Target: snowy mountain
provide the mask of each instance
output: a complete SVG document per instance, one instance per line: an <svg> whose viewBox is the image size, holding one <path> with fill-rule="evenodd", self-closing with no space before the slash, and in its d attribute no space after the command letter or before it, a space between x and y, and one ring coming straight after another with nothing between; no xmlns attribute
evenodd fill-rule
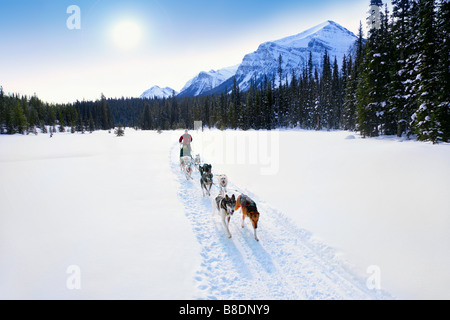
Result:
<svg viewBox="0 0 450 320"><path fill-rule="evenodd" d="M181 91L179 95L180 97L185 96L198 96L203 94L217 87L227 80L235 75L239 65L238 65L216 70L212 70L208 72L202 71L195 77L188 81Z"/></svg>
<svg viewBox="0 0 450 320"><path fill-rule="evenodd" d="M147 99L160 98L158 99L168 98L178 94L176 91L171 88L167 87L165 88L161 88L158 86L153 86L153 87L144 92L140 97L142 99Z"/></svg>
<svg viewBox="0 0 450 320"><path fill-rule="evenodd" d="M261 44L256 51L245 56L235 75L238 83L242 91L249 89L251 79L254 78L257 84L261 83L266 74L270 79L275 75L278 79L279 55L282 57L283 80L287 78L289 82L291 78L293 69L299 75L302 69L307 66L310 54L312 54L313 70L316 69L320 72L322 71L322 62L325 51L327 51L333 64L335 56L340 68L344 55L348 55L354 50L354 46L357 36L350 31L333 21L327 21L296 35L287 37L276 41L271 41ZM208 93L217 93L222 92L227 88L231 88L233 83L232 77ZM277 81L275 85L280 85Z"/></svg>
<svg viewBox="0 0 450 320"><path fill-rule="evenodd" d="M187 82L178 95L179 97L196 96L220 93L232 89L234 76L236 76L237 83L242 91L249 90L251 79L255 79L258 86L266 75L270 79L274 76L278 78L279 60L280 54L282 58L283 82L286 79L291 80L293 70L298 76L308 64L310 54L312 55L313 73L316 68L320 74L322 70L323 55L327 51L333 64L335 56L340 68L344 55L348 55L355 50L355 43L357 36L350 31L333 21L326 21L301 33L278 40L266 42L260 45L256 51L245 56L241 64L217 70L212 70L208 72L203 71ZM161 89L156 86L143 93L140 98L157 97L171 97L174 91L169 88Z"/></svg>

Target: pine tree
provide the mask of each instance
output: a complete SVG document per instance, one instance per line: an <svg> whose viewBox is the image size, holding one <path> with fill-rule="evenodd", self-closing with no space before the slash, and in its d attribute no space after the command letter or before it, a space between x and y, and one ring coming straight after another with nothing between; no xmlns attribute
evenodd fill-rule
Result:
<svg viewBox="0 0 450 320"><path fill-rule="evenodd" d="M418 74L416 81L418 108L413 116L415 131L419 140L437 142L443 140L443 133L440 127L438 108L438 89L440 86L438 82L438 73L436 69L439 61L438 55L436 27L435 25L436 17L436 0L420 0L418 10L419 27L417 38L419 53L417 63Z"/></svg>
<svg viewBox="0 0 450 320"><path fill-rule="evenodd" d="M210 111L211 99L210 97L206 97L203 102L203 107L201 111L202 130L203 132L203 127L210 127Z"/></svg>
<svg viewBox="0 0 450 320"><path fill-rule="evenodd" d="M389 22L389 15L388 6L385 4L385 11L381 15L380 41L379 48L381 56L381 60L379 70L379 78L377 82L380 89L379 101L378 99L379 109L378 120L380 128L380 134L395 135L398 127L397 122L397 114L393 108L389 104L389 85L392 81L390 70L392 70L392 64L395 59L393 52L392 34L391 25Z"/></svg>
<svg viewBox="0 0 450 320"><path fill-rule="evenodd" d="M40 124L41 132L43 134L47 134L48 132L47 128L44 121L42 120Z"/></svg>
<svg viewBox="0 0 450 320"><path fill-rule="evenodd" d="M253 126L251 127L254 129L259 130L263 128L263 122L262 103L263 97L262 93L262 89L260 88L255 87L255 96L254 99L255 109L253 113L255 117L255 121ZM256 80L255 82L255 86L256 86Z"/></svg>
<svg viewBox="0 0 450 320"><path fill-rule="evenodd" d="M289 110L289 112L288 110L289 116L288 125L292 128L296 127L298 124L298 118L300 106L300 93L299 82L296 75L294 69L292 72L292 76L289 89L289 94L290 98L288 106Z"/></svg>
<svg viewBox="0 0 450 320"><path fill-rule="evenodd" d="M89 114L89 118L88 129L91 134L94 130L95 132L95 126L92 113L90 110Z"/></svg>
<svg viewBox="0 0 450 320"><path fill-rule="evenodd" d="M231 95L231 100L229 104L229 122L231 128L234 129L238 128L241 123L241 96L239 87L237 83L236 77L233 77L233 85Z"/></svg>
<svg viewBox="0 0 450 320"><path fill-rule="evenodd" d="M332 121L333 115L332 92L332 71L330 58L326 49L323 58L323 69L322 76L320 82L319 103L318 107L316 111L317 126L316 130L320 130L324 127L331 130L333 119Z"/></svg>
<svg viewBox="0 0 450 320"><path fill-rule="evenodd" d="M61 110L59 110L59 132L65 132L65 123L63 114Z"/></svg>
<svg viewBox="0 0 450 320"><path fill-rule="evenodd" d="M56 125L56 113L55 108L51 107L49 107L48 110L48 124L53 127L54 126Z"/></svg>
<svg viewBox="0 0 450 320"><path fill-rule="evenodd" d="M122 123L119 123L118 128L116 128L114 132L117 137L121 137L124 136L125 132L121 124Z"/></svg>
<svg viewBox="0 0 450 320"><path fill-rule="evenodd" d="M27 129L28 123L24 112L18 100L16 100L15 105L13 110L13 114L12 118L13 128L14 128L12 133L17 133L24 134L25 130Z"/></svg>
<svg viewBox="0 0 450 320"><path fill-rule="evenodd" d="M359 84L359 74L362 68L362 64L364 56L365 45L364 40L364 35L361 21L358 34L358 38L356 41L356 53L354 59L350 55L349 62L349 66L352 66L348 70L349 74L347 78L346 83L345 100L343 108L343 115L342 119L344 130L356 130L357 118L356 110L357 106L357 92Z"/></svg>
<svg viewBox="0 0 450 320"><path fill-rule="evenodd" d="M274 93L274 101L276 116L274 127L279 127L285 127L284 128L288 126L288 107L289 101L288 92L287 87L288 89L288 80L286 79L283 85L283 76L285 72L283 69L283 61L281 53L278 58L278 67L277 71L278 75L278 88L276 88L275 80L273 85Z"/></svg>
<svg viewBox="0 0 450 320"><path fill-rule="evenodd" d="M321 110L320 103L321 105L320 96L321 98L320 91L320 77L317 69L315 69L314 76L314 78L312 82L312 99L313 97L312 104L313 109L312 118L312 124L315 130L321 130L322 126L321 121Z"/></svg>
<svg viewBox="0 0 450 320"><path fill-rule="evenodd" d="M245 104L243 105L241 117L242 127L240 127L244 130L248 130L252 128L255 129L257 126L257 122L259 117L258 112L256 101L256 94L258 90L256 86L254 78L250 78L250 87L246 95L245 100Z"/></svg>
<svg viewBox="0 0 450 320"><path fill-rule="evenodd" d="M82 116L78 117L78 120L76 124L75 130L78 132L84 133L84 124L82 118L80 117Z"/></svg>
<svg viewBox="0 0 450 320"><path fill-rule="evenodd" d="M391 57L390 56L391 50L387 6L385 13L381 15L381 20L380 29L371 29L369 38L365 47L364 55L360 66L361 70L358 76L358 88L356 94L356 104L358 125L358 129L362 135L371 137L380 135L385 133L386 128L392 128L393 124L391 113L387 106L388 94L387 86L390 82L389 74Z"/></svg>
<svg viewBox="0 0 450 320"><path fill-rule="evenodd" d="M150 130L153 128L152 125L152 116L150 110L150 106L148 102L145 103L145 104L142 123L141 129L144 130Z"/></svg>
<svg viewBox="0 0 450 320"><path fill-rule="evenodd" d="M307 68L304 70L303 83L303 107L299 116L301 120L302 127L308 129L313 129L315 125L314 120L314 112L317 92L316 87L316 82L314 78L313 71L313 67L312 54L310 51Z"/></svg>
<svg viewBox="0 0 450 320"><path fill-rule="evenodd" d="M388 85L389 93L388 103L392 114L396 117L396 125L397 123L396 134L400 137L405 132L408 136L411 132L410 125L410 118L413 112L414 99L411 94L411 90L408 84L412 82L410 78L412 72L408 72L408 64L414 52L412 46L411 35L415 35L415 31L412 25L412 18L413 14L411 0L392 0L393 7L392 36L392 54L390 76L391 80Z"/></svg>
<svg viewBox="0 0 450 320"><path fill-rule="evenodd" d="M9 134L13 134L12 119L12 118L11 97L8 98L4 98L3 101L2 118L3 118L1 126L2 126L2 133Z"/></svg>
<svg viewBox="0 0 450 320"><path fill-rule="evenodd" d="M345 113L344 111L346 99L347 84L350 74L349 70L352 70L351 61L351 55L349 61L346 55L344 55L342 63L341 78L341 89L340 96L341 94L340 100L342 101L341 106L341 112L339 120L339 128L344 130L345 126Z"/></svg>
<svg viewBox="0 0 450 320"><path fill-rule="evenodd" d="M450 140L450 1L441 0L438 6L437 32L438 38L438 48L439 60L437 68L437 75L440 86L440 90L438 92L438 103L436 115L441 133L440 136L442 141L449 142Z"/></svg>
<svg viewBox="0 0 450 320"><path fill-rule="evenodd" d="M281 53L278 58L278 66L277 70L278 76L278 87L280 87L282 86L283 72L283 67L282 69L283 61Z"/></svg>
<svg viewBox="0 0 450 320"><path fill-rule="evenodd" d="M274 99L273 86L272 81L268 81L267 77L265 75L265 87L263 101L263 128L267 130L271 130L274 128L275 120L276 115L274 111Z"/></svg>
<svg viewBox="0 0 450 320"><path fill-rule="evenodd" d="M332 83L331 87L332 103L332 113L330 123L330 129L340 129L340 122L341 118L343 101L342 92L341 81L338 63L336 57L335 57L333 65Z"/></svg>

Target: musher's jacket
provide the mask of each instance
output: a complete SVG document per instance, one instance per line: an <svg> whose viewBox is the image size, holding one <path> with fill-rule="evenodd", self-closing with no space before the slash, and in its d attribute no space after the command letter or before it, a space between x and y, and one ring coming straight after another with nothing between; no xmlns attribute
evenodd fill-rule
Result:
<svg viewBox="0 0 450 320"><path fill-rule="evenodd" d="M184 134L184 135L180 137L179 142L185 144L190 144L193 140L192 136L189 134Z"/></svg>

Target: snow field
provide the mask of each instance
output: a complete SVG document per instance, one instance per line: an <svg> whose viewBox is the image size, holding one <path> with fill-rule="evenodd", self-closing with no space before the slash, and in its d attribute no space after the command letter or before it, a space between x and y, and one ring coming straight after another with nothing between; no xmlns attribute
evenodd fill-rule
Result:
<svg viewBox="0 0 450 320"><path fill-rule="evenodd" d="M287 217L260 201L258 210L263 213L258 230L260 242L254 241L252 225L249 220L245 220L245 229L241 228L242 211L237 211L233 216L230 223L232 238L228 239L220 217L216 214L212 217L212 199L220 193L217 187L213 186L211 198L203 197L199 181L201 176L196 172L193 180L186 180L184 176L179 174L180 187L179 196L184 205L186 214L192 225L193 231L202 249L201 253L202 263L196 277L198 292L195 299L262 300L335 299L373 299L390 297L383 292L370 292L364 283L356 279L343 267L335 256L333 250L314 240L307 231L298 229ZM177 146L172 151L172 166L174 173L179 172L179 150ZM236 186L231 182L229 194L238 195ZM254 200L258 197L247 192Z"/></svg>
<svg viewBox="0 0 450 320"><path fill-rule="evenodd" d="M448 199L450 188L450 149L448 144L434 145L389 137L374 139L362 139L357 135L346 132L280 131L270 133L213 130L203 133L204 137L196 138L203 146L196 146L204 151L204 156L215 164L215 173L226 173L232 181L282 213L298 228L308 230L314 238L331 247L361 280L369 278L374 266L380 270L381 287L399 299L449 299L450 275L447 270L450 265L450 235L448 231L450 224L450 203ZM255 150L242 149L242 145L260 145Z"/></svg>
<svg viewBox="0 0 450 320"><path fill-rule="evenodd" d="M309 232L299 228L287 217L270 206L248 190L243 189L230 182L227 193L237 196L243 192L256 201L261 214L258 231L259 242L254 241L252 225L246 218L244 230L241 227L242 211L236 211L230 222L230 230L233 237L228 239L219 215L212 216L212 199L220 193L218 187L213 186L211 198L203 197L199 181L200 177L197 172L193 180L186 180L182 174L178 174L180 182L179 198L184 204L185 210L202 249L201 254L203 261L196 277L199 291L197 299L267 299L271 300L326 299L392 299L390 295L384 291L368 290L364 279L357 279L333 249L313 238ZM208 150L220 158L227 159L226 155L206 145L212 141L202 138L193 140L204 145L194 150L194 154L201 149L203 151ZM173 173L179 172L179 150L176 145L172 152ZM213 162L203 159L205 163L212 163L215 180L221 173ZM212 139L220 145L221 138L216 136ZM207 132L209 136L215 132ZM227 131L226 135L233 133Z"/></svg>
<svg viewBox="0 0 450 320"><path fill-rule="evenodd" d="M345 139L352 133L296 131L254 132L207 130L203 133L192 131L194 155L200 153L204 161L212 164L214 175L227 174L230 181L230 194L244 192L255 200L261 215L258 231L259 243L254 240L252 227L248 218L242 230L240 210L231 218L230 229L233 237L228 240L219 216L212 216L211 198L203 198L197 172L193 181L187 181L179 168L178 138L183 132L146 132L127 129L124 137L118 138L106 132L84 134L57 133L51 140L48 135L28 136L0 136L0 298L53 299L383 299L448 298L450 251L448 190L450 190L449 146L428 144L391 138L375 139ZM69 266L79 266L81 286L80 290L69 290ZM365 282L371 277L368 270L380 270L381 290L370 290ZM214 186L212 199L219 192Z"/></svg>
<svg viewBox="0 0 450 320"><path fill-rule="evenodd" d="M170 137L152 132L142 133L127 129L125 137L119 138L104 131L86 135L56 134L51 140L48 135L0 137L0 175L2 179L0 194L0 299L188 299L192 297L194 272L197 268L199 248L184 215L175 191L177 187L169 165L169 149L172 145ZM67 283L71 275L67 273L68 266L77 265L81 272L81 290L69 290Z"/></svg>

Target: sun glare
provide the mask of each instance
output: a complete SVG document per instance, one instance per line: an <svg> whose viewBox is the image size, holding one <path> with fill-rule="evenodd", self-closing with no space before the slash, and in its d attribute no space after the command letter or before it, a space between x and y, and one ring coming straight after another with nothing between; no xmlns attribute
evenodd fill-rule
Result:
<svg viewBox="0 0 450 320"><path fill-rule="evenodd" d="M136 23L132 21L122 21L114 27L113 32L113 39L115 44L120 48L124 50L129 50L134 48L141 42L142 32L140 26Z"/></svg>

